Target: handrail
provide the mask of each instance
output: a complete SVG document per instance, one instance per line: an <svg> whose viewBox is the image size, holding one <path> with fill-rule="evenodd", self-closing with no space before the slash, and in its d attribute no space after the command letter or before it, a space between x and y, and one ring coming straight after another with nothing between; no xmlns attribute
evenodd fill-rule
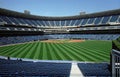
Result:
<svg viewBox="0 0 120 77"><path fill-rule="evenodd" d="M112 50L111 54L112 56L112 77L119 77L120 73L119 67L120 61L119 62L120 58L120 51L113 49Z"/></svg>

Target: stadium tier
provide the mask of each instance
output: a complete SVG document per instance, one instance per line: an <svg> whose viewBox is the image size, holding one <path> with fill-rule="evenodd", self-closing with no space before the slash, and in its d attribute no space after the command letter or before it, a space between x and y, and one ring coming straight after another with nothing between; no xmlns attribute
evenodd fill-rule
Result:
<svg viewBox="0 0 120 77"><path fill-rule="evenodd" d="M64 17L49 17L39 16L29 15L22 13L20 13L8 10L2 9L0 9L1 12L0 15L1 13L0 18L0 22L7 25L16 25L21 26L36 27L44 27L42 28L46 27L50 28L55 27L76 27L77 25L77 27L81 26L79 27L84 26L95 26L104 25L119 24L120 20L120 9L114 10L103 12L96 13L90 14L80 15L76 16Z"/></svg>
<svg viewBox="0 0 120 77"><path fill-rule="evenodd" d="M80 15L76 16L62 17L49 17L41 16L29 15L22 13L12 11L3 9L0 9L1 13L0 11L0 23L1 27L0 30L13 31L34 31L36 32L41 31L45 32L49 31L47 32L55 31L53 32L62 31L60 32L65 31L65 32L76 31L84 31L89 30L91 31L96 30L107 30L118 29L116 30L120 29L120 27L117 25L120 25L120 9L108 11L96 13L90 14Z"/></svg>

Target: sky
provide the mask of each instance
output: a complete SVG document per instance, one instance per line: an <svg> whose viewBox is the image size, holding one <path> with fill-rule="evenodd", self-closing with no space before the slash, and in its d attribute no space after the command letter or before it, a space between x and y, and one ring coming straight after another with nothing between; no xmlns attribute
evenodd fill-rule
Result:
<svg viewBox="0 0 120 77"><path fill-rule="evenodd" d="M116 9L120 9L120 0L0 0L0 8L3 8L15 11L22 12L23 14L24 10L29 10L31 14L35 15L44 16L70 16L79 15L81 11L82 12L86 12L88 15L88 13L92 13L104 11Z"/></svg>

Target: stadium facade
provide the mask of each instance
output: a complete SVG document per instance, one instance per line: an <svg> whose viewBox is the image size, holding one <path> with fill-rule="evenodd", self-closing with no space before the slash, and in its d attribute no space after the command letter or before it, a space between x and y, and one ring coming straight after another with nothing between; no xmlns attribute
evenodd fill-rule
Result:
<svg viewBox="0 0 120 77"><path fill-rule="evenodd" d="M14 11L9 10L1 8L0 9L0 45L5 45L9 44L22 43L32 41L42 40L49 39L77 39L96 40L114 40L120 37L120 9L112 10L101 12L89 14L80 15L72 16L56 17L52 17L42 16L32 15L21 13ZM113 71L114 74L112 75L115 75L115 72ZM115 66L115 62L113 65ZM116 60L120 60L120 57L119 59ZM78 66L81 67L81 65ZM83 65L84 67L84 64ZM115 70L115 67L114 68ZM119 73L119 70L118 71Z"/></svg>

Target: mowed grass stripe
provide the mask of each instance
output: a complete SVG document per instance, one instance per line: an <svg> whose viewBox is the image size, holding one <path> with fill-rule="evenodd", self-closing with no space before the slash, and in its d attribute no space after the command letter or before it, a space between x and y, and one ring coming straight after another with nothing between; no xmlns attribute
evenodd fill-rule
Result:
<svg viewBox="0 0 120 77"><path fill-rule="evenodd" d="M63 51L60 47L59 49L59 44L55 43L54 45L55 49L55 53L56 55L58 60L67 60L67 59L64 53L63 52ZM65 50L64 49L64 51L65 51Z"/></svg>
<svg viewBox="0 0 120 77"><path fill-rule="evenodd" d="M112 48L112 41L96 41L94 42L98 43L98 47L97 45L98 51L99 49L106 52L110 52ZM94 48L93 47L93 49L94 49Z"/></svg>
<svg viewBox="0 0 120 77"><path fill-rule="evenodd" d="M37 54L36 51L37 53L37 48L39 44L39 42L36 42L32 50L30 57L32 59L34 59L35 54Z"/></svg>
<svg viewBox="0 0 120 77"><path fill-rule="evenodd" d="M84 61L96 61L99 60L95 58L94 59L95 55L93 56L91 52L87 51L86 51L83 49L79 47L72 44L69 44L77 51L79 52L77 53L81 55L79 56L82 56L87 59Z"/></svg>
<svg viewBox="0 0 120 77"><path fill-rule="evenodd" d="M88 44L81 44L84 46L90 49L99 51L100 52L104 53L109 52L110 52L110 51L112 47L112 42L110 41L88 41ZM106 53L108 54L110 53ZM103 52L103 51L104 51L105 52Z"/></svg>
<svg viewBox="0 0 120 77"><path fill-rule="evenodd" d="M68 48L67 47L66 51L68 55L73 57L72 60L82 60L82 59L78 57L79 56L70 49ZM59 55L63 55L63 56L65 59L66 55L64 55L64 51L60 50L63 48L58 45L60 44L57 44L57 47L59 51L60 49L59 53L62 53ZM63 43L62 45L64 45ZM64 60L64 59L63 59L63 60Z"/></svg>
<svg viewBox="0 0 120 77"><path fill-rule="evenodd" d="M42 60L43 52L43 44L45 43L41 42L39 43L41 43L40 48L39 58L37 58Z"/></svg>
<svg viewBox="0 0 120 77"><path fill-rule="evenodd" d="M55 45L53 44L55 43L49 43L51 47L52 51L52 55L51 53L52 57L53 60L58 60L58 54L56 54L56 50L57 50Z"/></svg>
<svg viewBox="0 0 120 77"><path fill-rule="evenodd" d="M88 57L93 57L93 59L96 59L97 62L98 60L103 60L103 58L101 58L102 57L93 52L96 52L96 51L92 51L92 50L83 47L82 46L74 45L76 47L77 50L79 48L82 49L83 53L86 53L86 55L88 55ZM78 46L77 48L76 46ZM105 59L105 58L104 59Z"/></svg>
<svg viewBox="0 0 120 77"><path fill-rule="evenodd" d="M50 44L48 43L46 43L46 45L47 57L48 60L52 60L50 48L49 49Z"/></svg>
<svg viewBox="0 0 120 77"><path fill-rule="evenodd" d="M68 45L66 43L67 48L71 49L75 54L76 52L75 56L76 54L80 57L79 58L78 57L79 61L90 61L91 60L92 61L96 61L98 59L95 59L87 54L84 53L82 49L77 49L74 47L70 45L74 43L72 43ZM78 48L78 47L77 46L77 48ZM82 59L83 60L81 60L81 59Z"/></svg>
<svg viewBox="0 0 120 77"><path fill-rule="evenodd" d="M9 49L13 47L14 46L3 46L5 47L0 47L0 52L4 52Z"/></svg>
<svg viewBox="0 0 120 77"><path fill-rule="evenodd" d="M15 52L18 52L16 51L22 47L22 45L17 45L19 46L13 46L13 48L8 51L4 53L4 56L9 56Z"/></svg>
<svg viewBox="0 0 120 77"><path fill-rule="evenodd" d="M49 43L48 48L50 50L51 56L52 61L53 60L57 60L57 57L55 53L56 49L55 51L55 47L53 43Z"/></svg>
<svg viewBox="0 0 120 77"><path fill-rule="evenodd" d="M56 45L59 50L59 52L63 54L62 58L64 55L65 59L66 60L73 60L74 58L70 56L70 55L69 51L62 46L62 44L56 44ZM61 56L61 55L60 54L60 56Z"/></svg>
<svg viewBox="0 0 120 77"><path fill-rule="evenodd" d="M80 49L78 48L82 49L83 52L87 54L85 55L88 55L88 57L94 57L92 58L97 60L95 61L102 60L108 60L106 58L102 57L97 53L95 52L97 51L93 51L84 47L78 45L72 44L72 47L73 45L76 49ZM77 47L76 48L76 46L77 46Z"/></svg>
<svg viewBox="0 0 120 77"><path fill-rule="evenodd" d="M3 47L4 50L0 50L0 54L4 55L5 53L10 52L12 51L10 50L12 50L17 47L18 47L16 44L15 46L11 46L7 47L8 48Z"/></svg>
<svg viewBox="0 0 120 77"><path fill-rule="evenodd" d="M25 48L27 48L29 44L25 44L23 45L22 46L22 47L17 49L17 51L13 51L15 52L9 56L15 57L19 57L17 56L22 52L24 52Z"/></svg>
<svg viewBox="0 0 120 77"><path fill-rule="evenodd" d="M77 43L76 46L78 46L82 48L87 51L89 50L91 52L94 54L105 57L105 58L109 58L109 56L106 55L110 55L109 53L111 52L109 51L109 53L107 52L106 53L103 53L104 51L103 52L100 52L96 49L96 50L93 50L94 49L88 48L88 47L83 47L83 46L80 46L80 44ZM102 50L101 51L102 51ZM108 53L108 54L107 53ZM102 58L102 57L101 58Z"/></svg>
<svg viewBox="0 0 120 77"><path fill-rule="evenodd" d="M56 43L54 43L55 52L54 52L58 60L65 60L67 58L63 55L62 55L61 51L62 52L60 49L59 50Z"/></svg>
<svg viewBox="0 0 120 77"><path fill-rule="evenodd" d="M94 40L90 41L86 41L83 43L81 43L81 46L94 50L98 50L97 51L105 53L110 51L112 47L112 42L110 41L99 41ZM104 51L106 52L103 52Z"/></svg>
<svg viewBox="0 0 120 77"><path fill-rule="evenodd" d="M4 55L4 53L10 52L8 51L14 48L15 47L8 47L6 48L2 47L4 48L0 47L2 48L0 51L0 55Z"/></svg>
<svg viewBox="0 0 120 77"><path fill-rule="evenodd" d="M21 51L21 52L17 57L21 58L25 58L26 55L31 48L32 47L32 43L28 43L27 47L23 50L25 51Z"/></svg>
<svg viewBox="0 0 120 77"><path fill-rule="evenodd" d="M41 46L42 43L40 42L38 42L38 46L37 46L35 55L34 55L33 59L39 59L40 50Z"/></svg>
<svg viewBox="0 0 120 77"><path fill-rule="evenodd" d="M82 51L80 50L78 50L73 47L71 47L71 46L67 44L63 44L65 47L66 48L70 51L68 52L72 54L70 55L76 58L75 60L80 61L86 61L91 59L87 57L86 56L84 53L78 51ZM92 58L92 60L93 60L93 59Z"/></svg>
<svg viewBox="0 0 120 77"><path fill-rule="evenodd" d="M32 51L31 51L34 45L34 43L30 43L30 47L29 47L28 51L25 52L25 54L23 54L24 59L25 58L29 58L30 55Z"/></svg>
<svg viewBox="0 0 120 77"><path fill-rule="evenodd" d="M54 60L54 55L52 54L53 52L52 48L51 43L48 43L47 47L48 45L48 49L46 49L50 51L47 53L50 57L49 61L50 60Z"/></svg>
<svg viewBox="0 0 120 77"><path fill-rule="evenodd" d="M30 58L33 59L31 58L32 56L33 51L35 53L34 47L35 48L37 44L35 41L33 44L32 42L32 46L31 49L30 49L25 57L28 58Z"/></svg>
<svg viewBox="0 0 120 77"><path fill-rule="evenodd" d="M42 59L47 60L47 53L46 46L47 48L47 43L43 43L43 54Z"/></svg>
<svg viewBox="0 0 120 77"><path fill-rule="evenodd" d="M95 39L95 41L89 41L89 40L84 42L78 43L50 43L40 42L36 42L25 44L16 45L12 46L0 47L0 55L4 55L6 54L8 56L24 58L38 59L45 60L69 60L86 61L91 61L98 62L105 61L109 61L109 57L110 51L109 51L111 47L111 42L107 41L108 42L104 41L98 41L98 43Z"/></svg>

